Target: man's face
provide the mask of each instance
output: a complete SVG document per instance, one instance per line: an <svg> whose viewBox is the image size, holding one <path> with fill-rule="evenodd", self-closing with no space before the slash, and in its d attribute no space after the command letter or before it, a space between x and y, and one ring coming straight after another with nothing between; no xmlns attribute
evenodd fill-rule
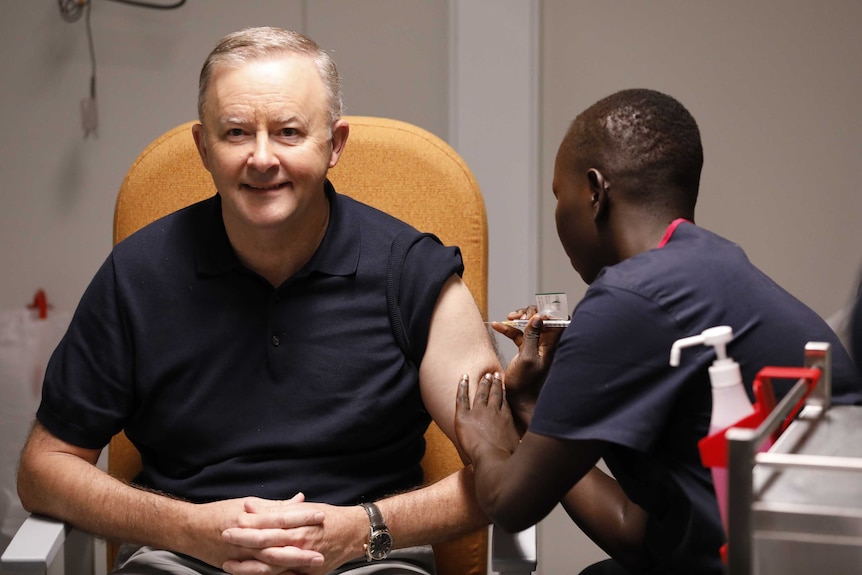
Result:
<svg viewBox="0 0 862 575"><path fill-rule="evenodd" d="M564 144L560 148L556 157L553 182L553 191L557 201L555 213L557 232L562 245L573 267L587 284L592 283L602 266L599 261L598 236L594 217L596 204L590 188L586 170L579 174L573 167L576 153Z"/></svg>
<svg viewBox="0 0 862 575"><path fill-rule="evenodd" d="M194 134L203 163L211 174L222 199L225 225L257 230L278 227L298 221L315 210L327 209L323 186L327 170L337 162L342 143L332 144L326 91L317 69L309 58L288 54L234 65L222 65L215 70L207 90L202 128L196 128ZM347 134L336 126L336 140Z"/></svg>

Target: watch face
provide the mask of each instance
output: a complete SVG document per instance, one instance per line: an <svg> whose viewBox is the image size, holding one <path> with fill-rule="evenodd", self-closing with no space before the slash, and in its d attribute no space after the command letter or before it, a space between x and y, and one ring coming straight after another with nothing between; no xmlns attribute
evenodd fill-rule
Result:
<svg viewBox="0 0 862 575"><path fill-rule="evenodd" d="M386 558L390 552L392 547L392 537L387 531L374 531L368 546L368 555L374 560L378 560Z"/></svg>

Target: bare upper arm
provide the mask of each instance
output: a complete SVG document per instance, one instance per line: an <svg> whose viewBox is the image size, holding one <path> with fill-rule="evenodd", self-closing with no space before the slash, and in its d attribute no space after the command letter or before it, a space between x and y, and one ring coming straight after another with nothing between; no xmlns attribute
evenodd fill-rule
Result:
<svg viewBox="0 0 862 575"><path fill-rule="evenodd" d="M440 292L432 317L427 346L419 371L421 391L425 405L434 420L446 435L454 442L454 411L457 386L461 374L468 373L473 379L488 371L501 371L500 363L490 334L467 286L458 275L453 275L446 282Z"/></svg>
<svg viewBox="0 0 862 575"><path fill-rule="evenodd" d="M73 455L95 465L102 449L88 449L73 445L58 438L40 423L36 420L22 453L22 464L29 458L59 455Z"/></svg>

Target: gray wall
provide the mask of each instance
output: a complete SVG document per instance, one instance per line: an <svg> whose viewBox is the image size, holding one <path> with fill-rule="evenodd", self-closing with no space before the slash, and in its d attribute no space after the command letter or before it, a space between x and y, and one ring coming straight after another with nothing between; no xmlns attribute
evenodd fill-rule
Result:
<svg viewBox="0 0 862 575"><path fill-rule="evenodd" d="M826 318L845 304L862 264L862 229L857 220L862 211L862 172L859 167L862 144L862 59L862 4L856 0L802 1L788 2L781 0L690 2L685 0L581 2L549 0L543 1L542 206L543 237L541 277L547 288L564 285L571 293L583 288L579 278L571 272L553 231L553 198L550 193L554 153L568 123L578 112L602 96L626 87L651 87L678 97L699 121L706 155L696 222L741 244L753 262Z"/></svg>
<svg viewBox="0 0 862 575"><path fill-rule="evenodd" d="M273 24L305 30L334 53L345 79L348 113L389 116L413 122L443 137L470 144L459 148L483 173L477 175L481 185L495 155L500 157L498 171L506 171L513 142L534 137L540 150L516 176L535 175L535 184L490 186L486 193L491 221L492 280L510 268L527 270L522 283L540 290L566 290L573 304L585 290L557 244L549 179L558 142L573 115L600 97L623 87L644 86L668 91L688 106L700 123L707 155L697 222L740 243L758 265L822 315L830 316L847 301L860 268L860 174L856 167L860 155L862 87L858 55L862 53L862 5L857 0L743 1L714 2L610 0L509 0L503 3L486 0L253 0L191 0L180 11L151 11L95 0L92 18L97 53L100 137L84 140L77 106L87 92L90 72L83 20L71 25L60 20L56 1L7 0L0 28L0 101L6 114L6 128L0 133L2 188L0 195L0 309L21 308L41 286L58 309L71 310L110 248L113 199L127 167L148 142L171 126L194 117L197 69L217 37L245 25ZM505 74L505 65L514 69L515 113L499 113L489 139L476 136L483 123L474 121L468 134L450 120L484 99L504 98L500 82L488 80L496 94L450 94L453 61L469 59L453 48L453 18L474 18L477 7L495 16L514 5L522 7L512 28L471 39L500 54L504 70L477 70L472 81L479 89L484 73ZM557 511L540 525L540 574L574 572L601 554ZM524 129L514 118L531 109L532 90L522 90L525 61L512 56L506 38L536 24L529 18L539 8L538 122ZM532 289L517 285L514 294L499 280L490 289L492 316L519 305ZM498 220L508 209L538 216L520 226L521 219ZM518 244L509 236L530 229L530 237ZM499 127L516 126L508 136Z"/></svg>

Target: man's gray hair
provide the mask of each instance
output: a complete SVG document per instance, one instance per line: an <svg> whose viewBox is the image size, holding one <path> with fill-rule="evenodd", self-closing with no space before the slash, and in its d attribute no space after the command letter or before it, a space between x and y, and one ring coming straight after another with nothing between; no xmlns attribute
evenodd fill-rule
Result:
<svg viewBox="0 0 862 575"><path fill-rule="evenodd" d="M302 33L274 27L258 27L240 30L223 37L207 58L201 70L199 81L198 110L199 121L203 121L208 86L215 69L222 64L238 64L283 54L297 54L309 57L317 67L326 90L329 102L330 126L340 119L343 113L343 101L340 77L333 59L312 40Z"/></svg>

